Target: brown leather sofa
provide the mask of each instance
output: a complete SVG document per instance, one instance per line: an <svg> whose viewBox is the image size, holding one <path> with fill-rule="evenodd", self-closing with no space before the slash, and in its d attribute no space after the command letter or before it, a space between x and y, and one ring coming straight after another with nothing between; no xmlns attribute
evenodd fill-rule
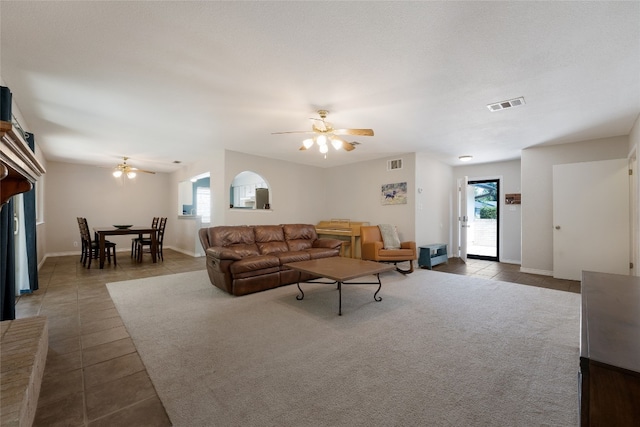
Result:
<svg viewBox="0 0 640 427"><path fill-rule="evenodd" d="M329 257L339 256L341 240L326 238L319 239L314 226L309 224L285 224L281 225L219 226L199 229L199 237L206 254L206 266L211 283L233 295L239 296L309 279L312 277L289 269L283 264L299 261Z"/></svg>

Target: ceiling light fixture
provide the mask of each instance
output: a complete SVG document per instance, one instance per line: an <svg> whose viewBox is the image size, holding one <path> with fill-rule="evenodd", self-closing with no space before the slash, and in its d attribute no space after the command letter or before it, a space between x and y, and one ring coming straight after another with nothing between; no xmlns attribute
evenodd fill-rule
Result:
<svg viewBox="0 0 640 427"><path fill-rule="evenodd" d="M347 152L353 150L356 143L349 143L333 135L327 136L323 134L311 138L305 139L302 144L299 150L308 150L315 144L317 145L320 153L325 155L329 150L329 142L335 150L339 150L344 148Z"/></svg>
<svg viewBox="0 0 640 427"><path fill-rule="evenodd" d="M328 110L318 110L319 118L312 118L313 122L311 131L296 131L274 132L271 134L289 134L298 133L315 134L310 138L304 139L299 149L304 151L309 149L316 143L321 154L325 154L329 151L328 144L330 143L336 151L342 149L346 151L351 151L360 143L355 141L350 142L336 136L341 135L374 136L373 129L334 129L332 125L325 120L328 113Z"/></svg>
<svg viewBox="0 0 640 427"><path fill-rule="evenodd" d="M125 175L129 179L133 179L137 176L137 172L142 172L151 174L155 174L155 172L144 170L138 168L132 167L127 164L128 157L123 157L123 163L117 165L114 169L112 174L115 178L119 178Z"/></svg>
<svg viewBox="0 0 640 427"><path fill-rule="evenodd" d="M471 160L472 160L473 156L469 155L462 155L464 156L459 156L459 160L463 162L467 162Z"/></svg>

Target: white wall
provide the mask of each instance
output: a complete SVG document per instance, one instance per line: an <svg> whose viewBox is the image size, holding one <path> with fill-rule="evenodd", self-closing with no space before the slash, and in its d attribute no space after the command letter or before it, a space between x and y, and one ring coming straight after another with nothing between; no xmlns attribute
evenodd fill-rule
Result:
<svg viewBox="0 0 640 427"><path fill-rule="evenodd" d="M177 213L181 211L179 203L179 187L181 182L188 181L193 177L208 173L210 174L211 220L211 225L224 225L226 208L224 208L225 198L224 194L229 191L224 189L224 172L225 150L217 150L217 151L195 163L183 167L170 175L170 183L167 201L173 212ZM165 246L193 256L203 256L203 251L198 238L198 231L201 225L200 221L194 217L189 219L174 213L175 222L174 233L165 235Z"/></svg>
<svg viewBox="0 0 640 427"><path fill-rule="evenodd" d="M408 154L333 168L316 168L230 151L223 150L171 174L139 175L136 180L118 184L108 168L42 161L47 170L44 186L44 221L37 227L39 263L44 255L80 252L72 243L79 239L76 216L87 216L90 226L124 223L148 224L153 216L165 216L169 218L164 245L194 255L197 244L197 225L177 223L178 182L206 172L211 174L212 207L212 225L310 223L333 218L349 218L354 221L368 221L372 224L387 223L397 224L403 240L414 240L419 244L448 242L450 255L454 254L454 243L457 239L457 199L454 184L459 176L482 177L503 176L501 193L521 192L523 197L521 225L522 247L521 259L523 271L552 274L552 198L551 173L553 164L627 157L629 147L638 147L640 138L640 125L637 121L629 137L618 137L557 146L537 147L524 150L521 165L521 189L518 188L517 161L451 168L425 154ZM269 181L272 211L249 211L229 209L229 188L234 176L242 170L253 170ZM508 262L518 261L517 214L503 209L504 219L501 247L501 259ZM404 205L381 205L380 188L384 183L408 182L408 203ZM403 157L404 169L392 171L386 171L387 160ZM119 250L128 250L131 241L128 236L115 237Z"/></svg>
<svg viewBox="0 0 640 427"><path fill-rule="evenodd" d="M415 240L415 208L416 204L415 175L415 153L355 163L343 166L325 169L324 183L327 193L321 220L328 220L335 218L343 218L358 222L369 222L371 226L384 223L397 225L400 240ZM407 182L407 203L395 205L381 205L381 193L382 185L401 182ZM404 168L387 171L387 160L402 158Z"/></svg>
<svg viewBox="0 0 640 427"><path fill-rule="evenodd" d="M224 187L225 225L260 224L303 223L314 224L321 220L325 214L326 170L324 169L230 151L225 151ZM236 175L243 171L253 171L265 179L269 186L271 210L260 210L230 209L230 187Z"/></svg>
<svg viewBox="0 0 640 427"><path fill-rule="evenodd" d="M629 136L621 136L568 144L531 147L522 151L521 161L522 177L522 259L521 270L526 272L549 275L553 275L553 234L552 171L553 165L603 160L627 158L629 143Z"/></svg>
<svg viewBox="0 0 640 427"><path fill-rule="evenodd" d="M415 196L416 200L415 211L415 241L418 246L439 243L446 243L448 247L448 255L452 258L456 247L452 231L452 225L456 215L454 208L454 200L455 194L452 190L451 183L453 179L453 173L454 169L450 166L441 162L426 154L417 153L416 160Z"/></svg>
<svg viewBox="0 0 640 427"><path fill-rule="evenodd" d="M500 206L499 241L499 260L503 262L519 264L521 260L521 231L522 227L521 216L521 205L505 205L505 193L521 193L521 164L519 159L511 161L459 166L453 168L452 192L457 192L457 181L467 176L469 180L493 179L500 178L500 191L499 202ZM454 209L452 217L453 231L454 238L457 246L459 231L457 219L458 215L458 199L457 194L453 202ZM527 196L522 194L523 199Z"/></svg>
<svg viewBox="0 0 640 427"><path fill-rule="evenodd" d="M74 246L74 242L81 242L76 217L86 217L90 228L117 224L150 225L154 216L168 217L167 234L173 233L171 213L175 211L169 203L170 174L160 173L153 175L141 173L133 180L112 177L112 169L50 161L47 165L47 176L45 200L46 243L48 255L72 253L80 253L80 246ZM110 236L109 240L116 242L118 251L130 250L131 236Z"/></svg>

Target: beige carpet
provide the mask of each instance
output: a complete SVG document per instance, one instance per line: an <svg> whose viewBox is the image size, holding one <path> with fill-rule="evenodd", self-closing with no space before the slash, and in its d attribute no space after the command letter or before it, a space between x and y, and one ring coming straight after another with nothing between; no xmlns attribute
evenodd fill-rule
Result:
<svg viewBox="0 0 640 427"><path fill-rule="evenodd" d="M393 272L383 274L382 302L373 301L374 286L356 285L343 287L343 316L337 316L337 291L334 286L303 284L305 299L297 302L295 285L241 297L232 297L210 285L205 271L112 283L107 286L174 426L574 426L578 425L579 294L423 270L406 276Z"/></svg>

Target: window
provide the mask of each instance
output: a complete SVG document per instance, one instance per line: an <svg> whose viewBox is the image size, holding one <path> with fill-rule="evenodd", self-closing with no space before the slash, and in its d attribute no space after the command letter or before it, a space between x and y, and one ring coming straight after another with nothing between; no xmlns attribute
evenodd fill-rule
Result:
<svg viewBox="0 0 640 427"><path fill-rule="evenodd" d="M197 187L196 192L196 214L202 217L202 223L210 223L210 187Z"/></svg>

